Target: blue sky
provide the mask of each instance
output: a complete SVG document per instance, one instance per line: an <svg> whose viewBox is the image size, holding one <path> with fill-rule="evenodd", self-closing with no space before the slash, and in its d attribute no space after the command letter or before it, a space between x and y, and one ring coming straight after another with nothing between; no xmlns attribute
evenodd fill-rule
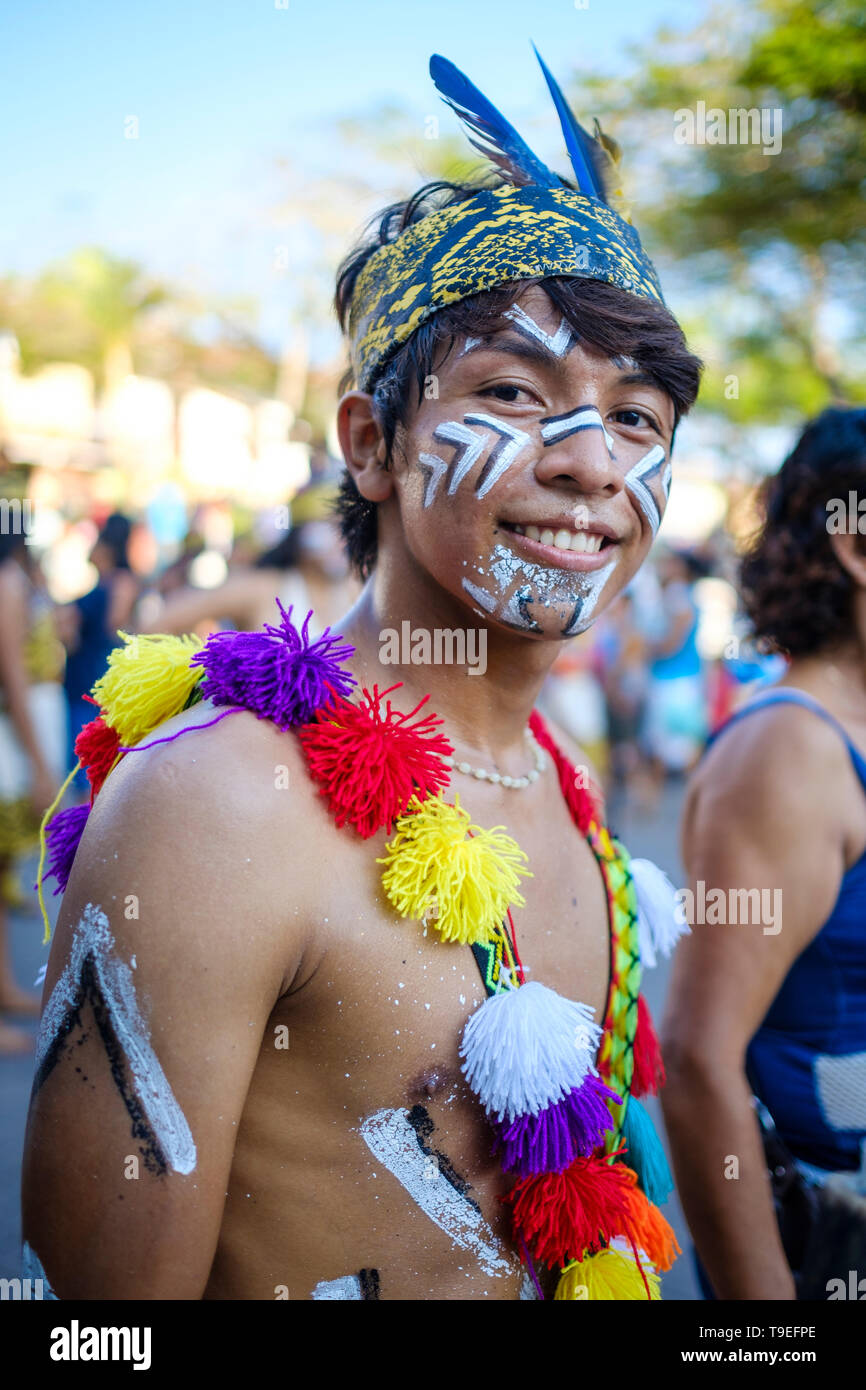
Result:
<svg viewBox="0 0 866 1390"><path fill-rule="evenodd" d="M287 192L278 161L350 169L355 154L324 135L333 118L358 116L389 100L408 106L422 120L435 110L452 122L426 75L429 53L439 50L454 61L520 125L544 114L551 141L538 152L558 159L555 122L529 43L532 38L557 74L566 80L576 66L608 73L631 65L626 49L655 32L662 23L689 27L703 9L688 0L589 0L585 10L570 0L284 0L189 0L86 0L78 4L23 0L6 7L0 55L0 116L4 133L0 272L32 272L85 242L139 260L154 272L208 293L253 295L262 305L260 325L271 340L278 334L281 295L263 248L280 239L270 217ZM129 116L138 117L138 139L124 139L124 124Z"/></svg>

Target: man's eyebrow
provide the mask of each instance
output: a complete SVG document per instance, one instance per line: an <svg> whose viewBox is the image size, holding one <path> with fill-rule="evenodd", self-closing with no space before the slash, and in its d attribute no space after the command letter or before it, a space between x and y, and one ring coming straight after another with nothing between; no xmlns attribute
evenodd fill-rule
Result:
<svg viewBox="0 0 866 1390"><path fill-rule="evenodd" d="M622 373L617 379L617 384L628 385L645 385L660 391L665 394L664 389L660 384L656 378L646 371L638 370L639 371L628 373Z"/></svg>
<svg viewBox="0 0 866 1390"><path fill-rule="evenodd" d="M480 339L469 339L469 344L458 355L458 360L482 350L492 350L522 359L546 368L552 368L561 373L564 364L563 360L540 343L524 337L506 327Z"/></svg>

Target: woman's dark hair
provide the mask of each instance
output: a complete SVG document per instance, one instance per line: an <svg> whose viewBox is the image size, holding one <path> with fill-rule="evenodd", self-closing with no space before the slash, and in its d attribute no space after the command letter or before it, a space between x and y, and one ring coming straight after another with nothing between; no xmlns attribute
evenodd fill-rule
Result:
<svg viewBox="0 0 866 1390"><path fill-rule="evenodd" d="M849 491L862 495L866 486L866 409L829 408L808 424L778 472L764 484L762 500L764 516L762 527L741 562L740 576L744 602L761 649L798 657L835 646L850 635L854 583L835 555L831 541L831 504L834 499L848 507Z"/></svg>
<svg viewBox="0 0 866 1390"><path fill-rule="evenodd" d="M97 537L97 544L101 545L107 549L112 557L113 564L116 569L128 570L130 568L128 556L128 547L131 531L131 521L121 513L113 513L108 516Z"/></svg>
<svg viewBox="0 0 866 1390"><path fill-rule="evenodd" d="M386 446L386 468L392 459L398 426L407 427L413 406L413 384L416 391L415 406L423 399L425 385L444 346L446 357L458 335L482 337L505 326L504 312L514 303L515 293L533 284L541 284L553 304L587 344L612 357L632 357L673 400L676 424L696 400L701 372L700 360L689 352L682 330L668 310L656 302L639 298L607 283L576 277L552 277L504 284L437 311L386 359L373 383L372 394ZM495 180L486 185L438 181L425 185L408 201L393 204L374 220L373 233L351 252L338 271L335 305L341 328L346 332L357 277L375 250L395 239L406 227L437 209L474 197L482 186L497 186ZM335 508L350 561L363 579L367 577L376 563L377 544L376 505L361 497L348 471L342 477ZM340 391L348 390L355 382L350 368L341 382Z"/></svg>

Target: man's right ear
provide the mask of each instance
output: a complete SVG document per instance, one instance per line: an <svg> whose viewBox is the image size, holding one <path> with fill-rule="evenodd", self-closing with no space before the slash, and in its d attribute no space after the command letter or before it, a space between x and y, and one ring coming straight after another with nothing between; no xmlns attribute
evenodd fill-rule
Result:
<svg viewBox="0 0 866 1390"><path fill-rule="evenodd" d="M384 437L374 410L372 395L355 389L343 396L338 405L337 422L338 437L347 468L361 496L371 502L383 502L391 495L393 488L393 476L386 468L387 452Z"/></svg>

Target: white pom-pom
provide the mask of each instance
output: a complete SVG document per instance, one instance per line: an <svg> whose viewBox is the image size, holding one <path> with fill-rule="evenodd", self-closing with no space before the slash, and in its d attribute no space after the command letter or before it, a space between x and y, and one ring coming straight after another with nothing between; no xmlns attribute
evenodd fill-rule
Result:
<svg viewBox="0 0 866 1390"><path fill-rule="evenodd" d="M644 966L651 968L657 965L657 954L669 956L678 939L689 931L683 908L677 899L677 891L665 873L652 861L645 859L631 859L630 864L637 896L639 941L641 961Z"/></svg>
<svg viewBox="0 0 866 1390"><path fill-rule="evenodd" d="M464 1059L463 1071L470 1086L492 1118L510 1121L519 1115L534 1114L561 1099L581 1083L589 1072L595 1073L594 1061L601 1037L601 1028L592 1021L593 1008L568 1000L536 980L520 987L490 996L468 1020L462 1036L460 1054Z"/></svg>

